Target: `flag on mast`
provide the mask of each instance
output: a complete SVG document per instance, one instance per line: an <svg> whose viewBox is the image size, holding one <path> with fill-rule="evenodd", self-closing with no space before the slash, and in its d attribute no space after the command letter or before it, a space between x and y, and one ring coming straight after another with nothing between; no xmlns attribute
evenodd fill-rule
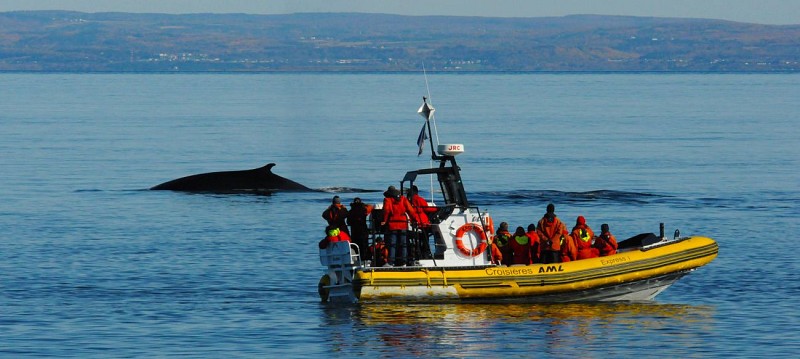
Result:
<svg viewBox="0 0 800 359"><path fill-rule="evenodd" d="M424 123L417 140L418 150L418 156L420 156L423 152L424 143L428 138L426 131L425 132L427 122L425 123Z"/></svg>
<svg viewBox="0 0 800 359"><path fill-rule="evenodd" d="M423 153L423 147L425 142L428 138L427 134L425 130L427 125L429 121L433 116L435 109L428 104L427 98L423 96L423 103L417 112L426 119L426 122L424 123L417 140L418 149L418 157Z"/></svg>
<svg viewBox="0 0 800 359"><path fill-rule="evenodd" d="M423 96L423 105L419 108L418 113L422 116L427 120L429 120L433 117L433 113L436 112L434 108L428 104L427 99L427 98Z"/></svg>

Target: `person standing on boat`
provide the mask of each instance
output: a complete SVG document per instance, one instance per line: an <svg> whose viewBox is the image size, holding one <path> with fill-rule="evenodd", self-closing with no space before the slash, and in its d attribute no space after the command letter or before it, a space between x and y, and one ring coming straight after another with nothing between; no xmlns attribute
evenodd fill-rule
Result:
<svg viewBox="0 0 800 359"><path fill-rule="evenodd" d="M389 266L398 265L406 265L408 260L407 245L407 237L406 232L409 225L409 219L416 222L416 214L410 203L394 186L390 186L385 193L384 205L383 209L384 213L382 225L387 225L389 243Z"/></svg>
<svg viewBox="0 0 800 359"><path fill-rule="evenodd" d="M333 197L331 205L322 213L322 217L327 221L328 225L332 225L337 227L341 231L350 234L348 228L346 224L346 219L348 214L348 210L341 203L340 197L338 195Z"/></svg>
<svg viewBox="0 0 800 359"><path fill-rule="evenodd" d="M356 197L350 205L350 209L347 215L347 223L350 227L352 241L358 245L362 261L363 260L367 259L367 249L369 245L368 240L368 234L367 217L371 209L369 206L365 205L359 197Z"/></svg>
<svg viewBox="0 0 800 359"><path fill-rule="evenodd" d="M501 222L496 232L492 245L492 254L495 263L503 264L507 266L513 264L513 252L510 243L512 236L508 229L508 222Z"/></svg>
<svg viewBox="0 0 800 359"><path fill-rule="evenodd" d="M536 225L532 223L528 225L526 234L530 239L530 243L531 263L541 263L540 256L540 239L536 231Z"/></svg>
<svg viewBox="0 0 800 359"><path fill-rule="evenodd" d="M576 220L576 224L572 230L571 236L576 248L576 253L575 260L594 258L599 256L599 250L593 247L593 241L595 236L591 228L586 223L585 217L579 215Z"/></svg>
<svg viewBox="0 0 800 359"><path fill-rule="evenodd" d="M608 224L601 224L601 235L595 239L594 247L598 249L600 256L607 256L615 254L618 248L618 245L615 237L610 233Z"/></svg>
<svg viewBox="0 0 800 359"><path fill-rule="evenodd" d="M566 239L569 235L564 224L557 217L554 212L554 206L552 203L547 205L547 212L538 223L537 229L541 242L541 256L543 264L556 263L561 262L564 256L562 256L562 246L566 241Z"/></svg>
<svg viewBox="0 0 800 359"><path fill-rule="evenodd" d="M410 191L410 201L412 206L415 210L418 221L417 223L419 231L417 234L417 242L420 258L431 259L432 255L430 248L429 238L431 231L431 225L429 217L429 214L437 211L436 207L430 206L424 198L418 194L418 188L416 185L412 185Z"/></svg>
<svg viewBox="0 0 800 359"><path fill-rule="evenodd" d="M512 255L512 264L521 264L528 265L533 263L531 253L531 238L527 235L525 229L519 225L509 242Z"/></svg>

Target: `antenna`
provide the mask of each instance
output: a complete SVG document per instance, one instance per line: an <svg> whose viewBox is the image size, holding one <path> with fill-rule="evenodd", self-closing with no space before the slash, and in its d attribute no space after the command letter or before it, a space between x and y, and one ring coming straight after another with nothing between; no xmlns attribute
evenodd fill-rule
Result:
<svg viewBox="0 0 800 359"><path fill-rule="evenodd" d="M428 102L432 104L431 97L432 99L428 81L426 69L424 62L424 60L422 60L423 73L425 81ZM435 115L431 114L430 118L433 123L433 134L436 138L436 146L440 143L438 135L438 128L435 119ZM433 146L433 140L431 137L431 143ZM432 167L432 160L431 165Z"/></svg>
<svg viewBox="0 0 800 359"><path fill-rule="evenodd" d="M423 59L422 61L423 73L429 102L431 98L431 93L427 76L426 68ZM432 173L429 177L430 185L429 183L430 189L429 193L430 195L430 202L434 202L434 185L433 176ZM432 113L431 118L433 121L436 137L437 146L439 142L438 133L438 128L436 128L435 119ZM432 156L429 160L429 168L433 168L433 159ZM431 138L431 149L433 152L433 145L432 147L433 138ZM430 122L428 122L429 130L430 132Z"/></svg>

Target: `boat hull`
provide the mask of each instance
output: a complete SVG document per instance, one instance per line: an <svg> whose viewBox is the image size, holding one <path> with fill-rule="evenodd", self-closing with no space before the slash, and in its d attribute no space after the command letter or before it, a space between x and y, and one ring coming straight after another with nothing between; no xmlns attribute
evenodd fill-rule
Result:
<svg viewBox="0 0 800 359"><path fill-rule="evenodd" d="M691 237L620 253L610 256L563 263L545 265L539 264L523 266L435 267L372 268L356 270L353 282L354 297L361 303L376 302L523 302L629 301L650 300L663 291L676 281L693 270L712 261L717 256L718 246L714 240L704 237Z"/></svg>

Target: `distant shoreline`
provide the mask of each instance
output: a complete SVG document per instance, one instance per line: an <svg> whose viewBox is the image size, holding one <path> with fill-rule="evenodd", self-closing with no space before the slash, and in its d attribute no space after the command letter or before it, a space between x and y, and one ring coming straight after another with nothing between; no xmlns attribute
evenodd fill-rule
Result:
<svg viewBox="0 0 800 359"><path fill-rule="evenodd" d="M762 25L718 20L621 16L581 15L539 18L507 18L416 16L352 13L313 13L278 15L219 14L194 14L84 13L63 11L0 12L0 71L90 73L281 73L289 72L330 73L412 73L424 68L433 73L800 73L800 25Z"/></svg>
<svg viewBox="0 0 800 359"><path fill-rule="evenodd" d="M167 71L33 71L11 70L0 70L0 74L95 74L99 75L106 74L121 74L144 75L150 74L173 75L229 74L238 75L277 74L349 75L417 75L423 73L422 69L418 71L288 71ZM591 75L622 75L627 74L631 75L648 74L666 75L693 74L722 75L775 75L800 74L800 69L796 70L750 71L460 71L425 71L430 75L562 75L578 75L582 74Z"/></svg>

